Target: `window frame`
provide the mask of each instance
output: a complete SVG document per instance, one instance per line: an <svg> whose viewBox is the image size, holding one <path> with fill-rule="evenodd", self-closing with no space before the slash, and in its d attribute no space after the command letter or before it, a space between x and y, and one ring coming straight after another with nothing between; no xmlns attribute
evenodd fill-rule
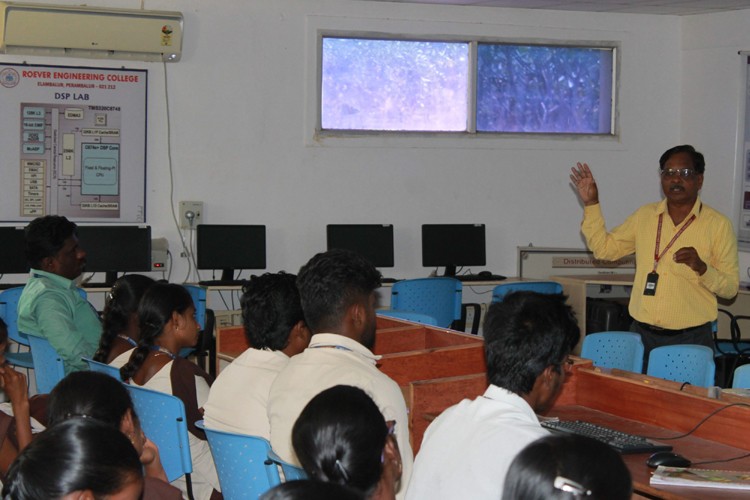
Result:
<svg viewBox="0 0 750 500"><path fill-rule="evenodd" d="M314 139L358 137L433 137L500 138L542 140L576 139L583 140L619 140L620 135L619 116L619 97L621 53L621 42L602 40L569 40L506 38L481 36L421 35L372 32L328 30L320 29L316 35L316 82ZM323 38L340 38L451 43L467 43L469 47L468 54L469 59L467 109L467 131L408 131L337 129L322 129L322 94ZM477 56L479 44L545 46L593 49L606 49L612 51L612 75L610 113L610 121L611 133L585 133L517 132L499 132L487 131L477 132L476 120L477 114Z"/></svg>

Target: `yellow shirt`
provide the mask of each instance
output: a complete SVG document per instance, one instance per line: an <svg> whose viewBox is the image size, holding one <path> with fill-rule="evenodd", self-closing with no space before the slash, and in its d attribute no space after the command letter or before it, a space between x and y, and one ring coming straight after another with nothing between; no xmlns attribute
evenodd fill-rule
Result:
<svg viewBox="0 0 750 500"><path fill-rule="evenodd" d="M664 214L661 232L660 254L690 217L675 227L667 211L666 200L641 207L608 234L599 204L584 207L584 219L581 227L589 248L598 259L615 260L635 252L636 262L636 273L629 306L630 315L636 320L656 326L671 329L683 329L707 323L717 318L717 295L724 298L731 298L737 294L739 283L738 255L736 237L731 223L727 218L698 199L690 213L697 216L660 259L656 270L659 275L655 296L643 295L647 276L653 269L659 214ZM701 276L686 265L674 262L673 254L682 247L694 247L707 266L706 272Z"/></svg>

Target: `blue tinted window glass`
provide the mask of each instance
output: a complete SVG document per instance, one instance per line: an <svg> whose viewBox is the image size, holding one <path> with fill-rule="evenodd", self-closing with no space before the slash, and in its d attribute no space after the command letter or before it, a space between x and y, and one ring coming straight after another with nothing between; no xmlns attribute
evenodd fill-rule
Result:
<svg viewBox="0 0 750 500"><path fill-rule="evenodd" d="M469 52L469 43L341 38L325 37L322 46L321 129L336 130L429 131L467 131Z"/></svg>
<svg viewBox="0 0 750 500"><path fill-rule="evenodd" d="M534 46L487 44L479 44L477 67L477 131L485 132L612 134L612 99L613 49L585 48L554 46Z"/></svg>

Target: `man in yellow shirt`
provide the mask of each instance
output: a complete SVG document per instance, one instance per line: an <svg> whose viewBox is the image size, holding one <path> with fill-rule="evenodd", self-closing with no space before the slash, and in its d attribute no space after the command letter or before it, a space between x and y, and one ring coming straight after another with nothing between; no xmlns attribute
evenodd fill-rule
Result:
<svg viewBox="0 0 750 500"><path fill-rule="evenodd" d="M665 199L660 202L644 205L626 219L624 223L607 232L599 203L597 185L587 163L578 163L570 177L584 206L584 217L581 228L588 246L597 258L615 260L635 252L636 272L628 310L634 319L631 329L641 334L645 348L644 367L646 371L649 352L655 347L677 344L699 344L713 348L711 324L717 317L717 297L730 298L737 294L739 283L738 257L736 238L731 222L724 216L701 201L698 194L703 184L705 165L704 156L689 145L680 145L667 150L659 159L661 184Z"/></svg>

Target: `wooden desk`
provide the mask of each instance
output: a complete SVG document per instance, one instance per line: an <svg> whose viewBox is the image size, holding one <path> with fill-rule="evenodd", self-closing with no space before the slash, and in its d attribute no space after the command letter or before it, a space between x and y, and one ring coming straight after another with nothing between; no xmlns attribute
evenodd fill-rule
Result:
<svg viewBox="0 0 750 500"><path fill-rule="evenodd" d="M664 438L687 432L706 416L735 402L750 403L750 399L723 393L720 400L706 398L707 389L687 385L681 392L679 383L624 371L595 368L589 360L573 358L574 364L559 396L548 415L568 419L582 419L631 433ZM487 386L482 339L470 335L389 318L379 318L375 352L383 355L378 367L402 386L409 409L409 426L414 453L419 450L423 434L430 422L445 409L465 398L474 398L482 394ZM669 441L677 452L696 462L733 458L750 452L750 406L738 406L725 409L709 419L689 437ZM747 498L747 493L693 488L653 487L648 484L651 471L646 465L647 454L623 456L632 474L637 498L690 499ZM219 359L231 360L247 348L242 327L227 327L218 329L217 347ZM750 457L735 461L695 466L715 469L750 471Z"/></svg>
<svg viewBox="0 0 750 500"><path fill-rule="evenodd" d="M616 370L608 371L593 367L590 361L576 358L572 374L566 381L562 392L548 415L568 420L581 419L634 434L665 438L687 432L711 412L736 402L750 403L750 400L735 396L723 395L721 400L705 398L706 389L687 386L683 392L679 390L681 384L633 373ZM750 407L729 407L708 420L689 437L668 441L676 451L696 462L733 458L750 453ZM482 374L413 382L409 384L410 410L415 420L414 431L415 450L418 449L423 430L442 410L464 398L475 398L483 392L486 385ZM690 488L652 487L649 483L651 471L645 464L648 454L635 454L622 456L633 475L635 498L683 499L748 498L747 492ZM702 468L750 471L750 457L730 462L695 465Z"/></svg>

